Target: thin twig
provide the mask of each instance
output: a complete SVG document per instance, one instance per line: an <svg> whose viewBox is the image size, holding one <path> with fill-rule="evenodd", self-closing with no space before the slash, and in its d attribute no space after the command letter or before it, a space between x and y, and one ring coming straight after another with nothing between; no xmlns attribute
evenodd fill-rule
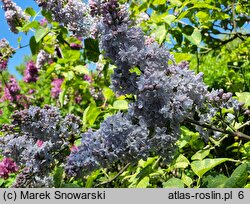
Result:
<svg viewBox="0 0 250 204"><path fill-rule="evenodd" d="M120 176L130 165L132 163L129 163L121 169L118 173L119 174L117 174L112 178L109 180L96 185L95 187L106 184L110 183Z"/></svg>
<svg viewBox="0 0 250 204"><path fill-rule="evenodd" d="M238 131L232 132L228 130L220 129L222 128L217 128L207 124L202 124L199 122L188 118L188 119L185 120L186 122L197 125L202 127L207 128L211 130L223 133L234 136L238 136L238 137L248 140L250 140L250 136Z"/></svg>

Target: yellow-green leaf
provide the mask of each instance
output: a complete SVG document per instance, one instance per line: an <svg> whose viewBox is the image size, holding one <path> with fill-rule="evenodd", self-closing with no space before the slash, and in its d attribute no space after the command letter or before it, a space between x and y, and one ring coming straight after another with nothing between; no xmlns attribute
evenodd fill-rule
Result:
<svg viewBox="0 0 250 204"><path fill-rule="evenodd" d="M184 184L183 181L177 178L172 178L170 179L166 182L163 183L163 187L166 188L184 188Z"/></svg>
<svg viewBox="0 0 250 204"><path fill-rule="evenodd" d="M139 188L147 188L149 185L149 177L145 177L141 180L140 181L137 185L136 187Z"/></svg>
<svg viewBox="0 0 250 204"><path fill-rule="evenodd" d="M210 151L211 150L201 150L197 152L190 158L193 160L201 160L205 158L205 157L209 155Z"/></svg>
<svg viewBox="0 0 250 204"><path fill-rule="evenodd" d="M206 159L199 161L194 161L191 163L191 167L194 172L197 176L202 177L206 172L210 170L216 166L229 160L228 158L218 158L214 159Z"/></svg>

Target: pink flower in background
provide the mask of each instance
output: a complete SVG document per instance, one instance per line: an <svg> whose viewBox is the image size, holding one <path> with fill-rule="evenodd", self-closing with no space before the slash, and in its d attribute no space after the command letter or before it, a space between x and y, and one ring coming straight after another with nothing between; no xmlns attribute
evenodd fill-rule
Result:
<svg viewBox="0 0 250 204"><path fill-rule="evenodd" d="M43 144L44 142L41 140L37 140L36 145L40 148Z"/></svg>
<svg viewBox="0 0 250 204"><path fill-rule="evenodd" d="M16 97L19 93L21 89L20 88L16 80L13 76L11 76L9 81L4 88L4 94L3 99L6 100L13 101L17 98Z"/></svg>
<svg viewBox="0 0 250 204"><path fill-rule="evenodd" d="M42 18L40 21L40 25L42 26L46 26L48 23L47 19L46 18Z"/></svg>
<svg viewBox="0 0 250 204"><path fill-rule="evenodd" d="M33 61L29 61L31 62L28 62L26 68L24 72L24 76L23 80L27 83L34 82L36 82L38 78L38 70L34 62Z"/></svg>
<svg viewBox="0 0 250 204"><path fill-rule="evenodd" d="M78 151L78 147L75 145L73 145L70 149L71 152Z"/></svg>
<svg viewBox="0 0 250 204"><path fill-rule="evenodd" d="M83 79L86 81L91 82L92 82L92 80L91 76L90 76L86 74L85 74Z"/></svg>
<svg viewBox="0 0 250 204"><path fill-rule="evenodd" d="M75 97L75 100L76 104L80 104L82 101L82 97L79 95Z"/></svg>
<svg viewBox="0 0 250 204"><path fill-rule="evenodd" d="M4 113L2 112L4 111L0 110L0 116Z"/></svg>
<svg viewBox="0 0 250 204"><path fill-rule="evenodd" d="M57 78L58 79L54 79L51 84L52 85L51 94L52 98L57 98L59 95L61 91L61 86L63 82L63 79Z"/></svg>
<svg viewBox="0 0 250 204"><path fill-rule="evenodd" d="M2 71L6 70L8 62L8 60L3 60L1 61L0 62L0 71Z"/></svg>
<svg viewBox="0 0 250 204"><path fill-rule="evenodd" d="M8 178L10 173L14 173L18 171L18 167L14 161L12 159L8 158L4 158L0 163L0 178L8 179L6 178Z"/></svg>
<svg viewBox="0 0 250 204"><path fill-rule="evenodd" d="M70 43L70 47L75 50L79 50L82 49L82 45L80 44L74 43Z"/></svg>
<svg viewBox="0 0 250 204"><path fill-rule="evenodd" d="M36 90L32 89L31 88L28 92L28 94L32 94L36 92Z"/></svg>

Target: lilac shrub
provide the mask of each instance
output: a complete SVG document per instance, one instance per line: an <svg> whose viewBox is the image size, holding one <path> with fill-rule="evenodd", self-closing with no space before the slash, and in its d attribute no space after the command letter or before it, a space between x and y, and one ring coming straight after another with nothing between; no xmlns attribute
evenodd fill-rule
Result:
<svg viewBox="0 0 250 204"><path fill-rule="evenodd" d="M144 37L142 30L134 25L129 18L126 6L119 6L117 0L104 1L98 0L90 2L91 14L98 17L101 20L97 26L97 33L99 33L100 42L100 46L103 51L106 58L109 58L116 67L112 79L112 88L117 95L123 95L130 94L135 95L135 101L130 103L129 108L127 113L119 113L108 118L101 124L100 129L94 132L90 130L82 135L82 144L70 154L65 169L69 176L79 176L83 174L87 174L96 169L101 167L108 168L115 162L119 162L123 164L133 163L141 159L145 159L151 155L157 155L161 156L166 163L173 155L175 144L180 134L180 125L192 121L197 121L196 126L197 130L204 132L207 128L202 128L204 122L211 124L213 111L218 112L217 106L228 108L234 108L238 113L241 111L239 102L232 98L232 95L228 93L223 95L223 99L211 102L211 95L203 81L203 73L196 74L190 70L188 64L184 61L176 65L173 57L164 47L160 47L157 43ZM204 120L204 115L210 115L209 120ZM139 69L139 73L131 71L135 68ZM217 135L218 131L212 131L214 136ZM208 133L202 136L207 137ZM224 100L226 105L222 105Z"/></svg>

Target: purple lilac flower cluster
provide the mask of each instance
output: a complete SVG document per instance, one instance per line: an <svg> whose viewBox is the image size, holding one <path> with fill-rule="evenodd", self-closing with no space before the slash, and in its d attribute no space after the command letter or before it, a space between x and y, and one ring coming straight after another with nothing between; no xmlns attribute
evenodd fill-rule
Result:
<svg viewBox="0 0 250 204"><path fill-rule="evenodd" d="M14 54L15 50L10 46L8 41L5 39L1 39L0 42L0 72L6 70L7 68L8 61L10 57Z"/></svg>
<svg viewBox="0 0 250 204"><path fill-rule="evenodd" d="M57 79L53 79L53 81L51 83L52 86L51 93L52 98L58 98L61 91L61 87L64 80L65 79L55 78Z"/></svg>
<svg viewBox="0 0 250 204"><path fill-rule="evenodd" d="M113 163L118 161L125 164L143 159L150 155L161 155L166 162L172 157L175 146L175 142L178 138L180 134L180 125L190 119L201 121L203 120L202 115L206 114L211 115L211 110L219 111L215 107L219 107L233 108L239 110L239 102L233 99L231 93L223 93L219 99L211 95L203 81L203 73L196 74L189 69L188 63L184 61L178 64L176 64L172 56L164 47L160 47L157 43L152 40L148 41L145 37L141 29L135 26L130 20L125 6L119 6L117 0L91 0L90 5L92 15L99 15L100 21L97 27L100 39L101 47L105 53L105 57L110 58L112 62L116 65L112 79L112 88L118 95L131 94L135 95L136 100L130 104L128 112L123 114L119 113L108 118L101 124L100 129L94 132L91 130L82 135L82 144L70 154L66 167L66 172L72 176L79 176L83 173L87 174L97 168L102 167L108 167ZM135 67L139 68L140 73L130 71ZM211 97L217 100L210 100Z"/></svg>
<svg viewBox="0 0 250 204"><path fill-rule="evenodd" d="M70 141L72 140L80 134L80 126L81 122L79 118L71 114L69 114L64 117L60 114L58 108L50 106L46 106L42 108L31 106L31 108L20 111L16 111L12 116L13 120L11 125L5 125L3 128L4 136L0 138L0 150L3 155L14 160L16 164L25 168L17 178L15 186L22 187L27 187L24 182L29 178L36 187L42 186L40 181L47 181L56 162L64 162L66 158L65 151L68 151L70 147ZM33 181L37 181L39 181L36 186Z"/></svg>
<svg viewBox="0 0 250 204"><path fill-rule="evenodd" d="M89 36L91 33L91 31L94 26L94 19L90 16L89 11L88 5L87 5L80 0L35 0L36 3L45 10L51 12L53 20L63 24L72 32L77 36Z"/></svg>
<svg viewBox="0 0 250 204"><path fill-rule="evenodd" d="M53 56L45 51L44 50L40 50L37 56L36 65L37 68L40 69L47 63L51 63L49 62L53 61Z"/></svg>
<svg viewBox="0 0 250 204"><path fill-rule="evenodd" d="M38 78L38 69L33 61L29 61L26 66L26 68L24 72L24 76L23 80L27 83L36 82Z"/></svg>
<svg viewBox="0 0 250 204"><path fill-rule="evenodd" d="M14 161L12 159L8 158L4 158L0 163L0 178L8 179L6 178L8 178L10 173L14 173L18 171L18 167Z"/></svg>
<svg viewBox="0 0 250 204"><path fill-rule="evenodd" d="M25 23L26 22L29 20L29 16L28 16L22 11L21 7L17 6L12 0L1 0L2 4L3 4L2 7L5 12L5 17L10 27L10 29L12 32L17 34L19 31L18 32L18 27L22 27Z"/></svg>

